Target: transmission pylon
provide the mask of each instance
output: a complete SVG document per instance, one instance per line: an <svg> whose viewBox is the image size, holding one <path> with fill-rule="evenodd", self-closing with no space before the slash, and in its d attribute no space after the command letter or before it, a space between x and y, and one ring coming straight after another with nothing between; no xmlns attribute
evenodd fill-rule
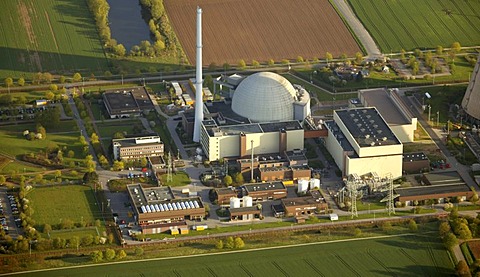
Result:
<svg viewBox="0 0 480 277"><path fill-rule="evenodd" d="M386 202L386 210L389 216L392 214L395 214L395 207L394 202L395 198L399 197L401 195L394 193L394 189L400 186L401 185L394 185L393 182L393 178L391 173L388 173L385 178L384 186L382 190L381 191L387 192L387 195L380 201L382 202Z"/></svg>
<svg viewBox="0 0 480 277"><path fill-rule="evenodd" d="M364 184L357 174L352 174L348 176L346 187L351 201L351 209L350 207L351 213L351 218L358 217L357 203L357 199L359 195L358 189Z"/></svg>

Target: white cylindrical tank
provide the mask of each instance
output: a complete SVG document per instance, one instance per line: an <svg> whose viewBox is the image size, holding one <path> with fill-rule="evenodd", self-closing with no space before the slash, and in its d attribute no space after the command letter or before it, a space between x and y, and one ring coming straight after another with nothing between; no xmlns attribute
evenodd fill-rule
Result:
<svg viewBox="0 0 480 277"><path fill-rule="evenodd" d="M147 213L150 213L151 211L150 207L148 206L150 205L147 205L145 206Z"/></svg>
<svg viewBox="0 0 480 277"><path fill-rule="evenodd" d="M309 185L309 181L307 180L299 180L298 183L298 192L306 192L308 189Z"/></svg>
<svg viewBox="0 0 480 277"><path fill-rule="evenodd" d="M187 209L193 208L191 207L190 206L190 205L188 201L186 201L184 202Z"/></svg>
<svg viewBox="0 0 480 277"><path fill-rule="evenodd" d="M153 204L151 204L150 207L151 212L155 212L156 210Z"/></svg>
<svg viewBox="0 0 480 277"><path fill-rule="evenodd" d="M170 203L166 204L168 205L168 208L170 211L173 210L172 204Z"/></svg>
<svg viewBox="0 0 480 277"><path fill-rule="evenodd" d="M173 210L178 210L178 209L175 203L173 203L172 206Z"/></svg>
<svg viewBox="0 0 480 277"><path fill-rule="evenodd" d="M241 202L240 199L236 197L231 197L230 200L230 208L240 208L241 204L240 206Z"/></svg>
<svg viewBox="0 0 480 277"><path fill-rule="evenodd" d="M186 209L186 207L184 203L185 202L180 202L182 209Z"/></svg>
<svg viewBox="0 0 480 277"><path fill-rule="evenodd" d="M189 204L192 209L195 208L195 207L192 201L189 201Z"/></svg>
<svg viewBox="0 0 480 277"><path fill-rule="evenodd" d="M164 210L165 211L169 211L168 205L166 204L161 205L163 206Z"/></svg>
<svg viewBox="0 0 480 277"><path fill-rule="evenodd" d="M141 207L142 213L146 213L147 211L145 207L145 206L142 205Z"/></svg>
<svg viewBox="0 0 480 277"><path fill-rule="evenodd" d="M310 189L316 189L320 188L320 179L314 178L313 177L310 181Z"/></svg>
<svg viewBox="0 0 480 277"><path fill-rule="evenodd" d="M176 203L177 209L181 210L182 208L180 202L176 202L175 205Z"/></svg>
<svg viewBox="0 0 480 277"><path fill-rule="evenodd" d="M156 212L160 212L160 209L158 204L156 204L154 205L155 209Z"/></svg>
<svg viewBox="0 0 480 277"><path fill-rule="evenodd" d="M159 206L159 210L162 212L166 211L165 210L162 204L157 205Z"/></svg>
<svg viewBox="0 0 480 277"><path fill-rule="evenodd" d="M197 201L195 201L197 200L193 201L195 208L200 208L200 207Z"/></svg>
<svg viewBox="0 0 480 277"><path fill-rule="evenodd" d="M252 207L253 205L253 198L249 196L244 196L243 199L243 207Z"/></svg>

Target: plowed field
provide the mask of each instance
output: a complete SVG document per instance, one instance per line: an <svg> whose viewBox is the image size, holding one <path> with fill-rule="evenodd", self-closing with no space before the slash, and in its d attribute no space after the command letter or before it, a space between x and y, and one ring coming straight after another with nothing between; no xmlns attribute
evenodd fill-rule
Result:
<svg viewBox="0 0 480 277"><path fill-rule="evenodd" d="M262 62L272 59L278 62L284 59L294 60L298 55L306 59L323 58L328 50L335 58L344 53L352 56L360 49L353 37L328 0L182 0L165 0L164 4L171 23L186 53L191 64L195 64L196 5L200 6L203 11L202 17L203 25L203 64L207 65L213 62L219 65L224 63L237 64L242 58L249 64L253 59Z"/></svg>

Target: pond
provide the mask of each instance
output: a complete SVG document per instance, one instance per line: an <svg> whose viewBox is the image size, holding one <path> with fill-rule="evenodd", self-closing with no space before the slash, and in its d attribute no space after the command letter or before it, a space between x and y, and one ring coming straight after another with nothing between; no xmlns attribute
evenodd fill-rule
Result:
<svg viewBox="0 0 480 277"><path fill-rule="evenodd" d="M111 32L111 37L117 40L117 42L123 44L127 50L130 50L132 46L139 45L142 40L150 40L150 33L148 25L142 17L140 4L138 0L106 0L110 6L109 15L109 20Z"/></svg>

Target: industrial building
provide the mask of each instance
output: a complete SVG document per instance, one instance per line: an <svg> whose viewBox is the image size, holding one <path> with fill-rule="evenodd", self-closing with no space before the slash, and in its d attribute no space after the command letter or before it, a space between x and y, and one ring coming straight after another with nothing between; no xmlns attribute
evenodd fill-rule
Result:
<svg viewBox="0 0 480 277"><path fill-rule="evenodd" d="M230 199L238 196L238 192L235 189L231 188L216 188L211 192L213 193L211 198L212 202L216 201L218 205L223 206L228 205L226 206L230 205Z"/></svg>
<svg viewBox="0 0 480 277"><path fill-rule="evenodd" d="M403 166L402 166L404 174L409 174L426 172L430 171L430 161L426 154L422 152L417 152L413 153L404 153L403 156Z"/></svg>
<svg viewBox="0 0 480 277"><path fill-rule="evenodd" d="M250 155L252 151L256 154L274 154L295 149L304 149L304 131L300 122L310 115L310 98L309 93L299 86L295 86L283 77L277 74L269 72L260 72L242 79L234 79L239 82L237 86L232 86L232 99L227 97L223 101L207 102L202 107L205 119L201 123L200 142L209 162L225 158L242 158ZM193 119L191 113L183 113L182 122L187 133L191 132Z"/></svg>
<svg viewBox="0 0 480 277"><path fill-rule="evenodd" d="M281 201L284 211L286 217L294 216L292 217L306 216L313 214L328 211L328 205L323 197L315 197L311 195L310 196L282 199Z"/></svg>
<svg viewBox="0 0 480 277"><path fill-rule="evenodd" d="M285 186L282 182L276 181L277 182L261 183L255 183L247 184L243 185L243 189L245 194L249 196L255 201L276 200L288 197L287 196L287 190Z"/></svg>
<svg viewBox="0 0 480 277"><path fill-rule="evenodd" d="M205 216L205 208L200 197L176 198L169 187L160 187L144 188L139 184L127 185L127 190L136 222L141 228L143 234L152 234L164 232L181 227L186 225L186 220L202 220Z"/></svg>
<svg viewBox="0 0 480 277"><path fill-rule="evenodd" d="M261 216L261 205L253 205L253 198L250 196L245 196L241 198L233 197L230 198L230 203L229 212L231 221L242 220L248 220L259 219Z"/></svg>
<svg viewBox="0 0 480 277"><path fill-rule="evenodd" d="M471 198L474 193L468 186L457 171L449 171L447 172L432 172L427 174L423 174L422 179L424 185L405 188L396 188L394 192L400 195L398 201L405 204L407 207L413 205L416 201L420 204L426 204L425 201L432 200L436 203L446 203L450 198L459 197L461 201L465 201Z"/></svg>
<svg viewBox="0 0 480 277"><path fill-rule="evenodd" d="M469 121L478 126L480 125L480 104L479 106L480 100L480 56L479 56L473 72L468 86L463 99L461 105L467 117L468 121Z"/></svg>
<svg viewBox="0 0 480 277"><path fill-rule="evenodd" d="M414 142L414 133L417 128L417 118L413 116L398 95L398 89L393 89L377 88L375 89L371 89L359 90L358 95L359 98L364 107L375 107L398 139L403 143Z"/></svg>
<svg viewBox="0 0 480 277"><path fill-rule="evenodd" d="M115 160L130 159L138 159L146 157L150 157L161 156L164 154L164 145L157 134L152 134L148 135L136 136L131 136L126 138L120 139L112 139L113 151L113 155Z"/></svg>
<svg viewBox="0 0 480 277"><path fill-rule="evenodd" d="M356 108L334 111L334 117L332 121L326 121L325 125L328 130L328 135L325 139L325 144L344 176L355 174L359 176L375 171L381 177L391 175L394 179L402 176L403 145L393 132L375 107L368 108Z"/></svg>
<svg viewBox="0 0 480 277"><path fill-rule="evenodd" d="M148 112L154 110L154 106L149 94L144 87L136 87L134 88L111 91L107 91L102 95L104 104L108 113L111 118L126 118L131 117L140 116L142 112Z"/></svg>

